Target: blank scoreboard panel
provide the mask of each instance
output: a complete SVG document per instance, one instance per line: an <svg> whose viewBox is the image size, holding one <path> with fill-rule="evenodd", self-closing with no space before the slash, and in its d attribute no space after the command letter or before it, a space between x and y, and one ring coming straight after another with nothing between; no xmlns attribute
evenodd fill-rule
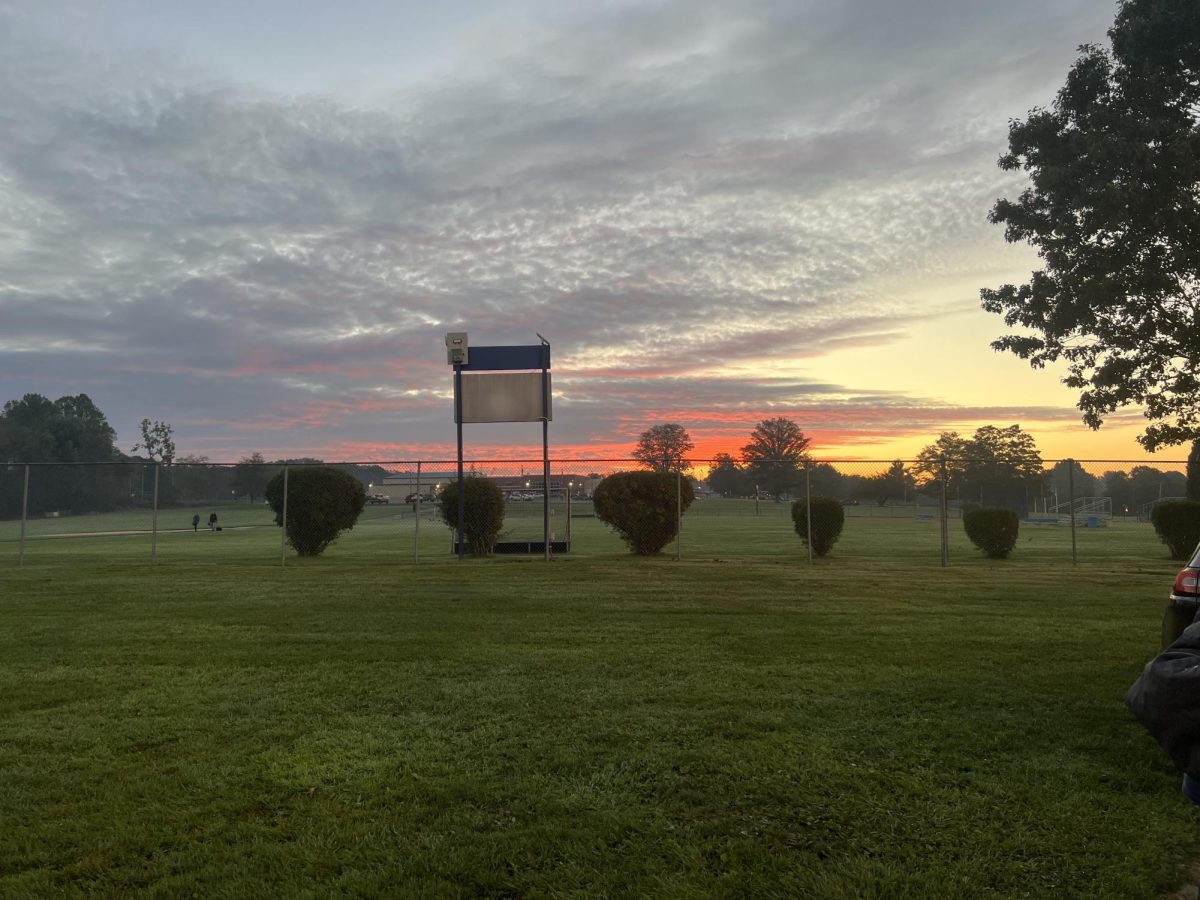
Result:
<svg viewBox="0 0 1200 900"><path fill-rule="evenodd" d="M461 377L462 423L534 422L552 418L550 373L534 372L508 373L464 373Z"/></svg>

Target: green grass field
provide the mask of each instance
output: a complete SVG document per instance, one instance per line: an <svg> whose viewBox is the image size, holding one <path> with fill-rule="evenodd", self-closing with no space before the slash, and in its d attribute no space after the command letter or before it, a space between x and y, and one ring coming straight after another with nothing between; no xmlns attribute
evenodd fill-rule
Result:
<svg viewBox="0 0 1200 900"><path fill-rule="evenodd" d="M267 506L242 504L159 510L153 551L157 562L280 562L280 533ZM731 558L806 558L806 551L793 531L788 504L761 503L756 516L754 500L698 500L685 516L679 556L692 559ZM31 565L42 559L57 566L72 558L142 563L150 561L152 512L143 509L112 513L33 519L27 523L24 560ZM422 510L418 551L416 518L408 505L367 506L354 530L343 535L327 553L329 557L376 563L445 560L451 551L451 534L429 506ZM927 508L922 518L866 506L849 509L844 533L833 554L839 558L898 559L939 567L941 559L939 526ZM1133 562L1162 557L1164 549L1146 522L1114 520L1107 528L1076 528L1077 555L1084 561L1127 559ZM1041 561L1071 565L1070 528L1024 525L1013 561ZM591 504L577 504L570 520L573 558L622 554L621 540L588 513ZM540 503L511 503L508 507L503 538L517 540L540 540L544 524ZM966 538L959 519L950 520L950 552L954 563L976 561L979 555ZM0 520L0 566L6 556L17 557L20 522ZM555 504L551 527L558 539L566 537L568 520L564 503ZM213 534L203 525L212 510L218 513L223 532ZM192 513L200 512L202 523L198 532L191 532ZM673 543L663 553L673 558L677 552Z"/></svg>
<svg viewBox="0 0 1200 900"><path fill-rule="evenodd" d="M0 523L0 896L390 896L1160 897L1179 887L1200 850L1200 829L1167 759L1126 713L1120 697L1156 649L1162 605L1175 567L1147 527L1133 522L1080 531L1080 566L1071 567L1069 530L1026 528L1013 560L991 563L970 549L955 522L950 568L941 569L936 522L852 518L833 555L811 567L785 516L688 515L682 558L633 559L595 520L573 520L575 552L565 558L451 561L446 529L423 522L421 564L413 564L413 520L378 506L320 559L279 561L279 533L257 508L220 509L224 532L192 534L183 513L160 513L158 547L153 565L146 535L52 539L51 532L139 530L140 512L72 529L70 519L39 521L17 569L14 523Z"/></svg>

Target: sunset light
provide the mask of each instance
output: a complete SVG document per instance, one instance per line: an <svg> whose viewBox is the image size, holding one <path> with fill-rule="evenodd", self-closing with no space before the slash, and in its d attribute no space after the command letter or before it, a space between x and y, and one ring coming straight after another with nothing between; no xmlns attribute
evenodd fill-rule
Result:
<svg viewBox="0 0 1200 900"><path fill-rule="evenodd" d="M1109 8L1067 3L1030 35L1024 3L973 14L917 9L888 21L899 38L880 48L852 5L816 4L799 29L781 7L711 10L708 23L682 14L670 29L651 28L656 12L636 5L550 9L540 3L471 4L471 14L429 14L414 54L402 60L368 39L354 50L315 39L335 24L315 9L289 9L286 35L259 17L214 9L204 29L130 1L103 13L80 7L67 19L32 5L20 14L2 11L4 53L14 74L1 101L7 132L0 182L7 217L0 235L0 376L8 398L88 392L129 447L144 416L172 424L180 450L231 461L257 450L268 457L435 458L454 446L449 377L440 360L443 331L468 330L486 344L516 344L546 333L556 348L553 455L627 457L642 430L666 421L688 428L701 458L738 450L757 421L782 414L797 421L822 457L909 458L942 431L1021 423L1047 456L1139 458L1140 409L1123 410L1095 434L1083 426L1061 371L1035 369L988 346L1006 327L980 308L979 289L1026 278L1041 263L1030 246L1010 245L986 217L997 197L1020 191L1022 176L997 169L1009 119L1051 99L1078 43L1104 37ZM473 451L491 457L519 455L538 441L515 428L475 428ZM222 25L261 42L270 54L228 52ZM371 30L408 34L408 25L373 7ZM671 39L651 53L632 52L646 28ZM1018 66L1003 49L1018 40L1026 47Z"/></svg>

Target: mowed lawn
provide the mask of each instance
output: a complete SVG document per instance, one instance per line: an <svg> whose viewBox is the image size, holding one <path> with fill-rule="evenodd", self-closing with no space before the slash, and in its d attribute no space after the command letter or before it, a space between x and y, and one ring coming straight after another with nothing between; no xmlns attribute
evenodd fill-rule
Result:
<svg viewBox="0 0 1200 900"><path fill-rule="evenodd" d="M62 566L81 559L138 565L150 561L152 552L159 563L280 563L283 550L271 510L263 504L234 504L159 510L153 539L154 515L147 509L106 513L29 519L25 527L24 561ZM808 561L805 549L794 532L788 503L706 499L696 501L685 516L680 546L669 544L662 553L690 559L767 558ZM453 537L430 504L423 507L419 522L408 504L366 506L357 525L326 552L329 558L359 563L445 561ZM845 563L855 558L873 562L883 557L935 568L941 561L940 531L935 509L923 508L918 518L908 509L865 506L848 508L844 532L833 553ZM1083 517L1076 531L1077 556L1084 562L1164 562L1164 550L1149 524L1115 519L1109 527L1087 528ZM590 502L575 505L570 519L562 502L553 506L551 525L555 540L572 537L572 558L623 555L624 547L614 533L592 516ZM1023 525L1014 561L1071 564L1071 528ZM509 503L501 539L533 541L542 539L543 511L540 502ZM0 521L0 568L17 560L21 527L17 520ZM958 517L949 522L951 560L958 563L979 561L979 553L969 544ZM218 514L222 532L210 532L206 525L210 511ZM195 533L190 525L193 514L200 514L201 524Z"/></svg>
<svg viewBox="0 0 1200 900"><path fill-rule="evenodd" d="M395 511L376 511L322 559L279 562L277 529L161 535L152 566L144 537L29 540L21 569L11 539L0 547L0 895L295 896L1159 897L1179 887L1200 851L1200 829L1167 759L1126 713L1120 698L1156 649L1159 619L1174 567L1147 529L1129 525L1080 534L1082 564L1071 568L1066 529L1029 530L1012 561L986 562L956 540L950 568L940 569L936 526L851 520L832 557L810 567L784 516L738 522L697 516L685 525L684 558L633 559L603 529L581 520L576 555L557 559L448 560L446 531L423 523L423 562L415 565Z"/></svg>

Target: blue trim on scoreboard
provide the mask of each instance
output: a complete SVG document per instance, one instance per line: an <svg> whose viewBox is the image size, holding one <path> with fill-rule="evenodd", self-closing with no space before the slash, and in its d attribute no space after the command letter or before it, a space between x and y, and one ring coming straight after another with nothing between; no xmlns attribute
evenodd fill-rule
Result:
<svg viewBox="0 0 1200 900"><path fill-rule="evenodd" d="M550 346L536 345L502 346L470 346L468 353L469 363L460 366L462 372L525 370L550 369Z"/></svg>

